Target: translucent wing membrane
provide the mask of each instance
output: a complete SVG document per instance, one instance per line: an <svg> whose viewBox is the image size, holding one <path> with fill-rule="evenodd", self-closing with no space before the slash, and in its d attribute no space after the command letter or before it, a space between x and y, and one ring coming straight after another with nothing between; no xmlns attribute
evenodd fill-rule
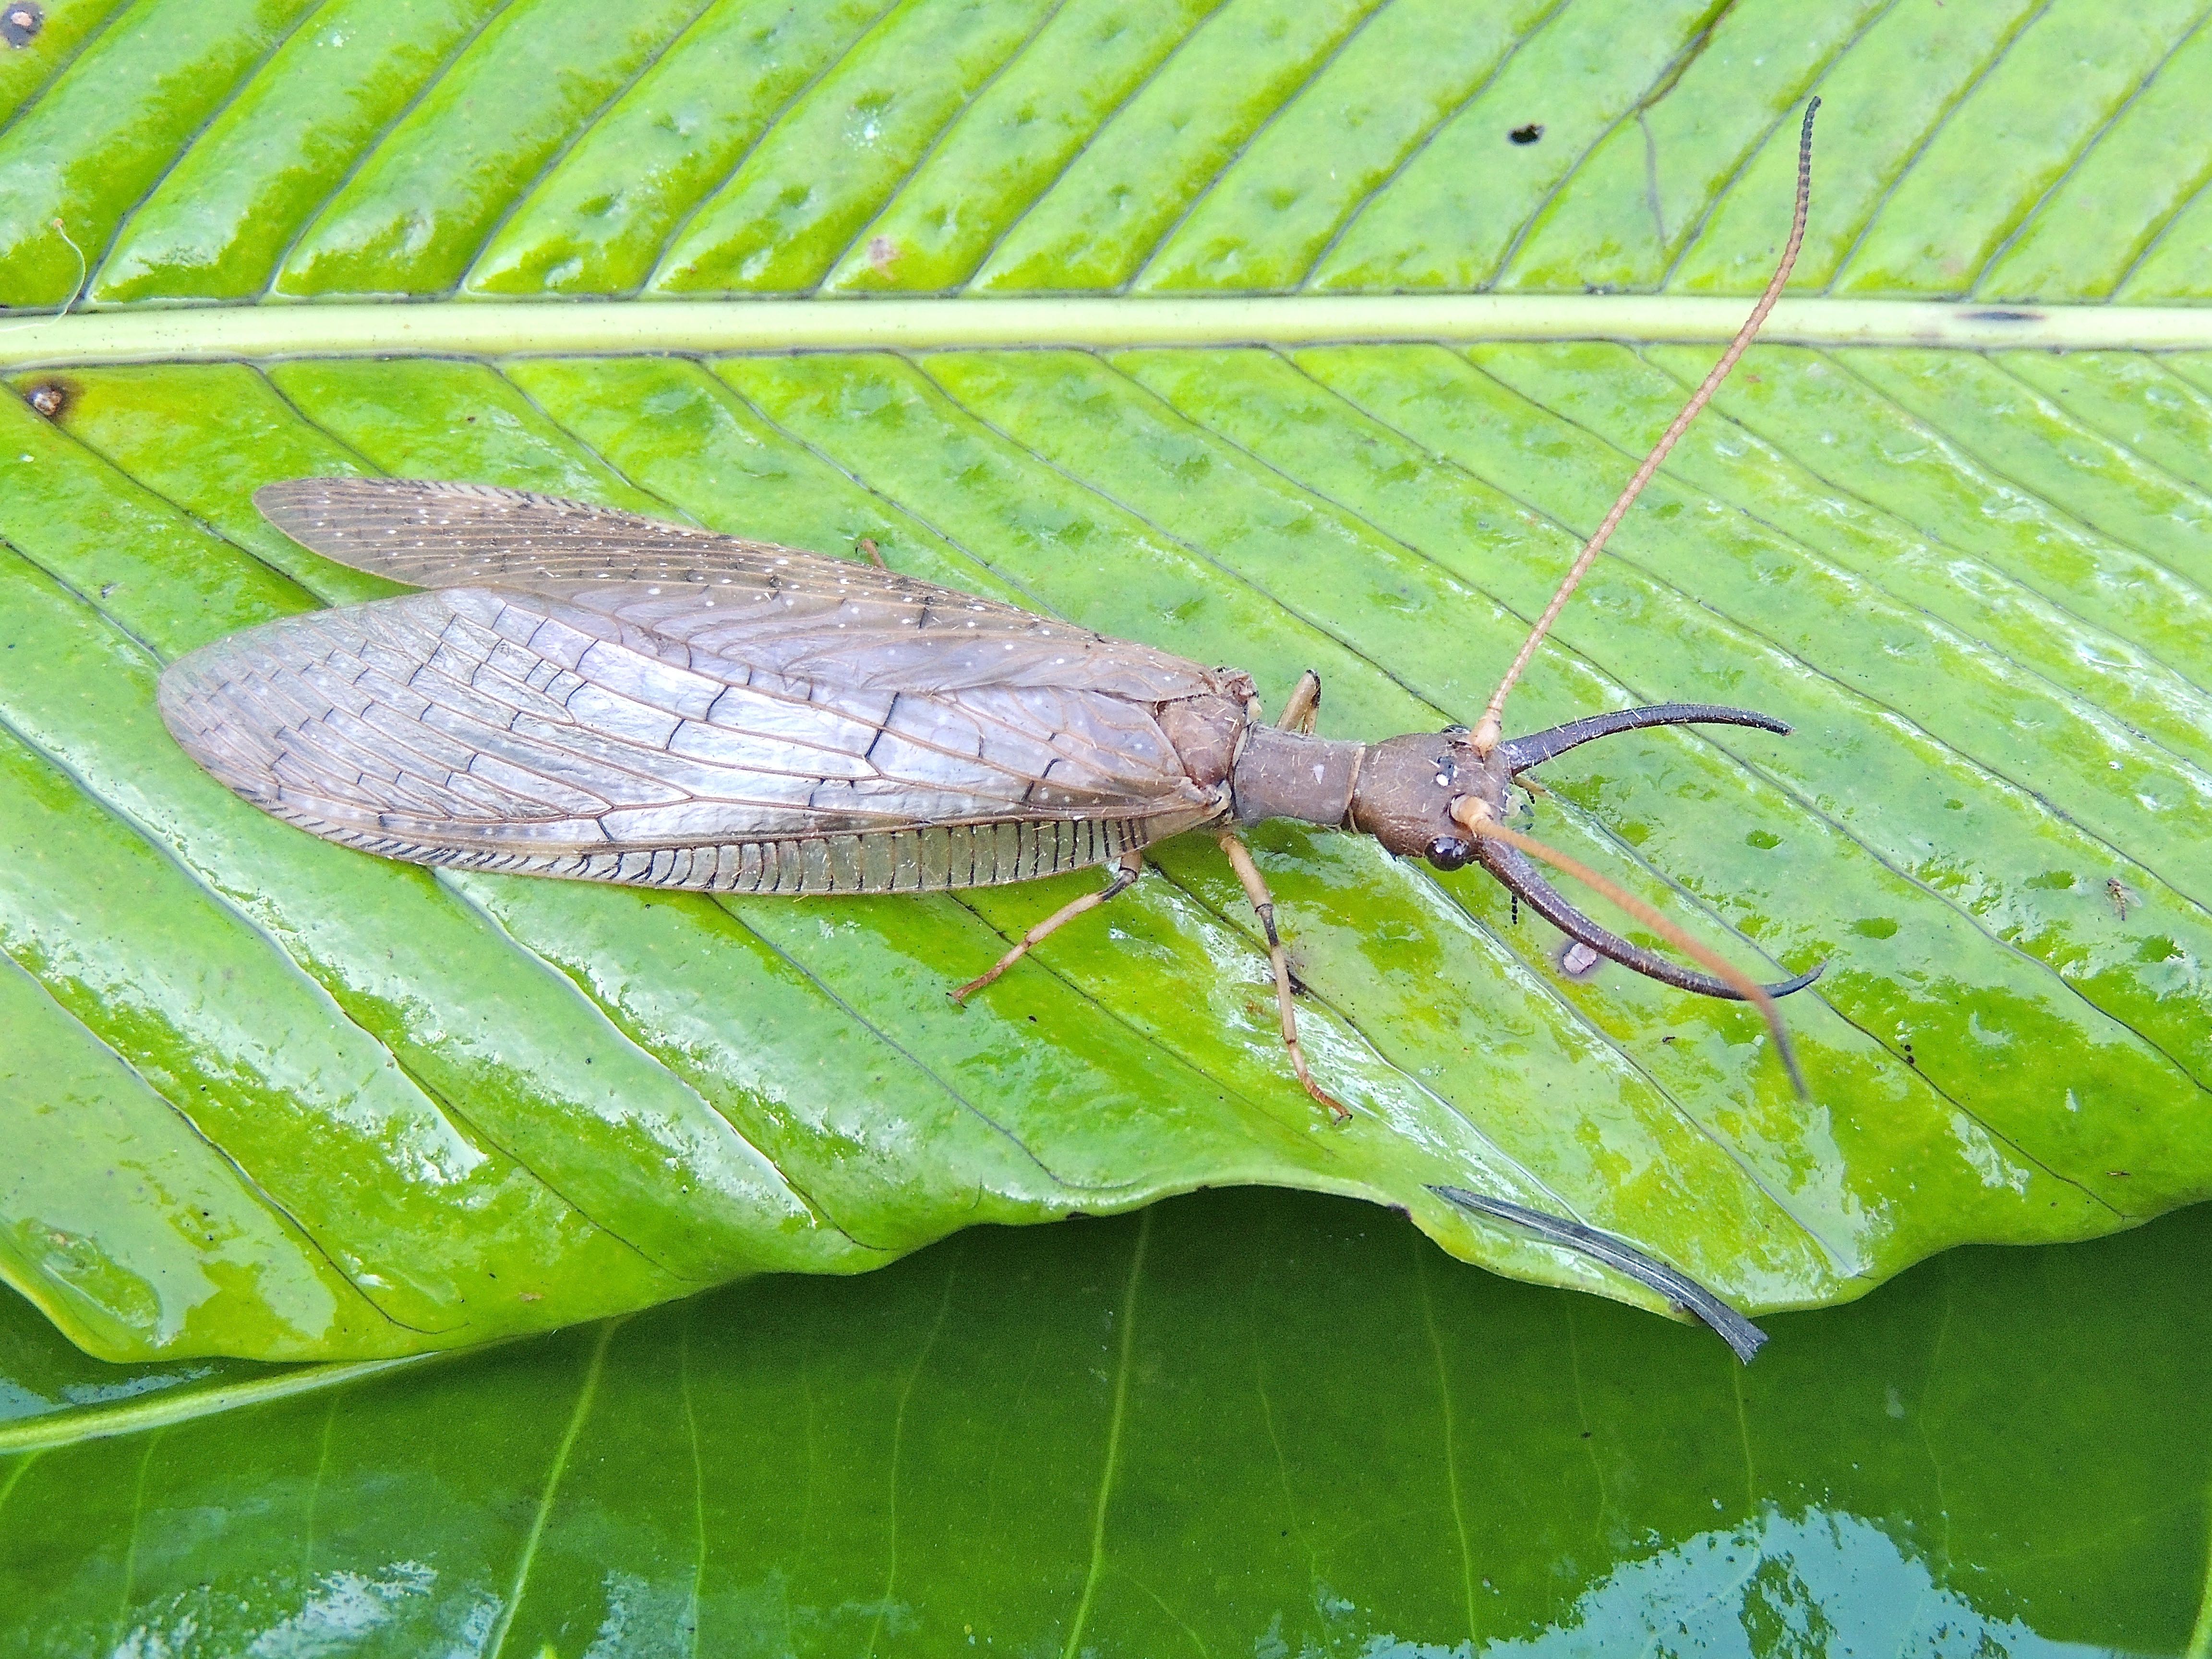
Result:
<svg viewBox="0 0 2212 1659"><path fill-rule="evenodd" d="M833 560L516 492L392 481L333 480L274 486L258 497L274 521L319 552L434 591L280 621L227 638L174 664L162 680L163 714L185 747L240 795L314 832L394 857L658 884L793 891L911 890L1020 880L1102 861L1221 814L1226 791L1196 782L1161 720L1163 706L1188 701L1242 707L1234 677L964 594Z"/></svg>
<svg viewBox="0 0 2212 1659"><path fill-rule="evenodd" d="M483 586L519 590L588 607L636 631L640 647L677 660L676 644L731 661L845 684L930 692L970 685L1056 685L1161 701L1213 691L1216 677L1188 660L961 592L855 563L540 495L471 484L343 477L294 481L264 487L254 501L275 526L325 557L412 586L431 588Z"/></svg>

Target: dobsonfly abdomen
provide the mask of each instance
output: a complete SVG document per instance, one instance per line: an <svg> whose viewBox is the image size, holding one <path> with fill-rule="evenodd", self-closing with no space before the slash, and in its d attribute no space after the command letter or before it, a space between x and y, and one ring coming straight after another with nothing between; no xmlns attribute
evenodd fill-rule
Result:
<svg viewBox="0 0 2212 1659"><path fill-rule="evenodd" d="M1805 117L1794 229L1766 295L1580 555L1476 726L1360 744L1313 735L1321 686L1310 672L1276 722L1266 721L1251 678L872 567L520 491L399 479L315 478L268 485L254 499L271 522L319 554L422 591L276 621L224 638L172 664L161 679L161 712L181 745L246 800L311 832L376 854L428 864L714 892L798 896L915 893L1005 884L1110 864L1109 883L1044 920L957 998L980 991L1048 933L1127 890L1152 842L1195 830L1216 835L1257 913L1269 947L1285 1047L1300 1082L1340 1121L1349 1114L1314 1080L1297 1039L1291 978L1268 893L1237 830L1277 817L1374 836L1388 851L1449 870L1474 860L1580 945L1674 987L1759 1004L1799 1091L1803 1088L1773 1000L1810 983L1820 969L1762 987L1609 882L1505 825L1507 794L1521 775L1576 745L1647 726L1723 723L1789 732L1771 714L1688 702L1608 712L1509 741L1500 726L1505 697L1571 591L1645 482L1754 336L1784 283L1804 230L1813 102ZM1713 970L1683 967L1601 928L1539 876L1534 859L1576 874ZM1563 1222L1545 1235L1635 1273L1632 1248ZM1685 1281L1646 1261L1644 1281L1674 1297Z"/></svg>

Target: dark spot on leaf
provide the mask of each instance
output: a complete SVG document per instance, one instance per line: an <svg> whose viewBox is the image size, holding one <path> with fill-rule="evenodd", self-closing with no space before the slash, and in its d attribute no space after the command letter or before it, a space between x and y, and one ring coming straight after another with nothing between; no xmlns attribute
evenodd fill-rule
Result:
<svg viewBox="0 0 2212 1659"><path fill-rule="evenodd" d="M1753 830L1745 836L1747 845L1760 850L1770 850L1780 844L1781 837L1765 830Z"/></svg>
<svg viewBox="0 0 2212 1659"><path fill-rule="evenodd" d="M24 400L33 411L50 421L58 422L75 401L76 387L70 382L56 377L50 377L34 383L24 392Z"/></svg>
<svg viewBox="0 0 2212 1659"><path fill-rule="evenodd" d="M1861 919L1850 925L1850 931L1862 936L1875 939L1885 939L1893 937L1899 930L1899 925L1895 921L1887 918Z"/></svg>
<svg viewBox="0 0 2212 1659"><path fill-rule="evenodd" d="M42 8L33 0L13 0L0 10L0 37L11 47L21 48L29 44L42 30L45 16Z"/></svg>
<svg viewBox="0 0 2212 1659"><path fill-rule="evenodd" d="M1528 123L1509 132L1509 139L1513 144L1523 146L1535 143L1542 137L1545 129L1540 123Z"/></svg>

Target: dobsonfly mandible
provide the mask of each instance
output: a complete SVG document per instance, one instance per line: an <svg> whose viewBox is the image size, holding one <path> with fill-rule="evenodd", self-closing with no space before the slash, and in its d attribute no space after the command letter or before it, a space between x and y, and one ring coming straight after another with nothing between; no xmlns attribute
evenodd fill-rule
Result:
<svg viewBox="0 0 2212 1659"><path fill-rule="evenodd" d="M1807 223L1814 99L1804 113L1792 232L1770 283L1744 325L1587 543L1475 726L1364 743L1315 736L1321 681L1308 670L1279 720L1267 723L1251 678L944 587L873 567L520 491L403 479L317 478L267 485L253 499L270 522L318 554L422 591L286 618L225 637L171 664L159 686L162 718L194 759L248 802L319 836L384 856L434 865L710 891L794 896L928 892L1013 883L1109 864L1110 880L1042 921L956 998L979 992L1052 932L1134 884L1148 845L1188 830L1215 835L1259 917L1270 954L1284 1042L1298 1079L1340 1122L1350 1115L1313 1078L1297 1037L1291 975L1267 890L1237 830L1276 817L1372 836L1391 853L1449 870L1479 861L1517 898L1589 950L1682 990L1757 1003L1800 1094L1804 1088L1773 1000L1812 982L1819 969L1764 987L1595 872L1504 825L1507 793L1523 773L1581 744L1643 726L1719 723L1790 732L1765 713L1687 702L1610 711L1510 740L1502 735L1505 699L1577 583L1667 453L1752 342L1788 279ZM1682 1276L1603 1234L1445 1187L1437 1190L1471 1212L1509 1218L1627 1271L1715 1323L1747 1358L1757 1332ZM1685 969L1600 927L1537 873L1540 860L1589 883L1712 971Z"/></svg>

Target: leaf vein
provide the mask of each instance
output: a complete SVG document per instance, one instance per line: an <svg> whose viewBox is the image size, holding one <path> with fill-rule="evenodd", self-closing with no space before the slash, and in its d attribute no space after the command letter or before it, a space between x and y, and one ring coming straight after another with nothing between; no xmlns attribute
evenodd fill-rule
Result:
<svg viewBox="0 0 2212 1659"><path fill-rule="evenodd" d="M1198 189L1188 194L1182 207L1133 267L1131 276L1118 287L1124 294L1141 285L1146 273L1172 244L1176 235L1265 134L1297 106L1375 21L1389 10L1395 0L1371 0L1368 9L1323 53L1299 82L1279 97L1264 117L1236 145Z"/></svg>
<svg viewBox="0 0 2212 1659"><path fill-rule="evenodd" d="M573 126L527 182L509 191L507 204L478 239L477 248L459 266L460 274L449 293L466 290L471 275L512 221L518 217L550 177L661 62L667 53L678 47L715 5L718 0L698 0L691 15L641 62L637 68L592 111Z"/></svg>
<svg viewBox="0 0 2212 1659"><path fill-rule="evenodd" d="M540 1547L559 1486L576 1441L592 1406L612 1334L625 1321L616 1317L602 1322L572 1411L544 1481L528 1532L498 1619L492 1630L485 1650L490 1659L499 1659L526 1591L529 1573Z"/></svg>
<svg viewBox="0 0 2212 1659"><path fill-rule="evenodd" d="M844 263L867 243L872 231L890 214L907 189L976 110L990 90L1019 62L1066 9L1070 0L1055 0L1014 49L971 89L963 88L963 101L951 116L922 147L915 161L882 198L876 209L853 237L821 265L821 274L811 290L818 295Z"/></svg>
<svg viewBox="0 0 2212 1659"><path fill-rule="evenodd" d="M273 296L293 256L386 144L490 28L516 4L518 0L499 0L455 43L444 59L374 136L368 138L325 195L300 216L297 229L271 263L261 298L264 302Z"/></svg>
<svg viewBox="0 0 2212 1659"><path fill-rule="evenodd" d="M1398 184L1407 169L1429 151L1431 147L1500 76L1521 52L1560 15L1569 0L1553 0L1547 9L1509 46L1490 70L1458 101L1406 147L1381 179L1342 215L1338 223L1299 279L1290 285L1294 291L1311 290L1323 268L1367 211Z"/></svg>
<svg viewBox="0 0 2212 1659"><path fill-rule="evenodd" d="M915 0L890 0L845 46L784 101L714 184L700 191L690 208L678 214L665 235L636 293L652 289L661 281L670 259L699 216L716 202L753 157L758 155L789 119L829 77L844 66L875 35L895 13L910 9Z"/></svg>
<svg viewBox="0 0 2212 1659"><path fill-rule="evenodd" d="M2034 11L2015 24L1953 96L1910 151L1881 191L1841 258L1835 263L1823 293L1834 293L1895 195L1959 111L1997 70L2018 41L2047 15L2057 0L2043 0Z"/></svg>
<svg viewBox="0 0 2212 1659"><path fill-rule="evenodd" d="M2063 168L1996 246L1972 280L1961 285L1961 294L1978 294L1997 265L2035 222L2037 217L2076 174L2102 141L2138 102L2172 61L2203 29L2212 11L2209 7L2184 31L2156 64L2141 77L2137 84L2074 153Z"/></svg>

